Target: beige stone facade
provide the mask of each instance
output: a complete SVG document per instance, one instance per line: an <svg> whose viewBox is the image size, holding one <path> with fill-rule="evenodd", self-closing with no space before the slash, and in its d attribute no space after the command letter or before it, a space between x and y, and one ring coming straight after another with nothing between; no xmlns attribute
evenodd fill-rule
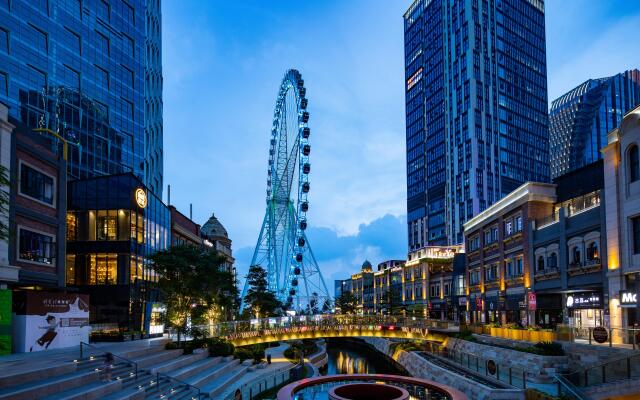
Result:
<svg viewBox="0 0 640 400"><path fill-rule="evenodd" d="M609 324L613 331L613 341L619 343L633 341L633 333L627 329L640 323L639 303L621 305L621 292L626 291L637 293L640 289L640 164L638 160L640 150L640 106L627 114L619 127L608 134L606 147L602 149L604 164L606 223L607 269L609 309Z"/></svg>

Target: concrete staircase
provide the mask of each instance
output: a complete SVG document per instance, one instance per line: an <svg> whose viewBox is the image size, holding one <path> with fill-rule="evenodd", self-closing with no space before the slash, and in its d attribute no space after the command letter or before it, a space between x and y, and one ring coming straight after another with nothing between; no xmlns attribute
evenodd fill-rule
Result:
<svg viewBox="0 0 640 400"><path fill-rule="evenodd" d="M52 400L114 400L179 399L216 398L248 371L251 365L250 359L242 363L232 357L209 357L206 349L198 350L190 355L183 355L181 350L165 350L163 346L157 345L116 353L112 364L110 380L106 380L104 350L91 346L90 351L85 350L85 358L72 361L52 361L52 365L41 368L25 369L0 376L0 400L8 399L23 400L39 399Z"/></svg>
<svg viewBox="0 0 640 400"><path fill-rule="evenodd" d="M5 399L28 400L35 399L58 400L91 400L99 398L117 400L139 400L147 398L170 398L174 399L186 398L191 399L198 390L176 381L161 373L206 360L207 352L202 351L192 355L182 355L182 350L164 350L163 346L154 346L118 354L113 361L110 380L106 382L105 367L105 354L94 354L85 359L57 363L46 368L19 371L14 374L4 375L0 381L0 400Z"/></svg>

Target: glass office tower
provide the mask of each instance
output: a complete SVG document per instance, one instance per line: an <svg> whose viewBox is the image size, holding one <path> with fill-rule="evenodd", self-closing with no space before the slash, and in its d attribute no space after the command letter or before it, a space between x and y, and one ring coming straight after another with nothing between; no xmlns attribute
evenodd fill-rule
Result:
<svg viewBox="0 0 640 400"><path fill-rule="evenodd" d="M9 114L33 128L45 127L53 130L69 142L69 156L68 171L70 179L126 172L132 172L143 179L157 194L162 192L162 128L159 0L0 0L0 101L9 107ZM52 146L61 145L52 140Z"/></svg>
<svg viewBox="0 0 640 400"><path fill-rule="evenodd" d="M549 181L547 96L544 3L540 0L415 0L404 15L407 172L407 203L409 251L430 245L458 244L463 242L463 223L527 181Z"/></svg>
<svg viewBox="0 0 640 400"><path fill-rule="evenodd" d="M640 71L636 69L605 78L590 79L553 101L550 112L550 141L551 173L552 177L562 175L598 160L602 158L600 151L606 144L606 137L609 132L618 127L625 113L636 107L640 102Z"/></svg>

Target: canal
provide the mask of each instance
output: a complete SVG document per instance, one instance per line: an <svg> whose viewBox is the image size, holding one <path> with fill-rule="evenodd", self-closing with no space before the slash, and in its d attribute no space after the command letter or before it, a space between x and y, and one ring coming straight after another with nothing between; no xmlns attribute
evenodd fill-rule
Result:
<svg viewBox="0 0 640 400"><path fill-rule="evenodd" d="M320 370L322 375L347 374L381 374L408 375L397 363L385 355L370 348L362 341L358 339L328 339L327 344L328 364Z"/></svg>

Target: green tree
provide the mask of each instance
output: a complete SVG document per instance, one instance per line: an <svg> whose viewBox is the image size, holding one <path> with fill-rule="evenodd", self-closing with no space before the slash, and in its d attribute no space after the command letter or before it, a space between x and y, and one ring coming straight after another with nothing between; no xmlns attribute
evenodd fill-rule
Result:
<svg viewBox="0 0 640 400"><path fill-rule="evenodd" d="M252 312L258 318L262 317L277 316L281 314L282 305L273 292L268 289L267 272L260 265L255 265L250 267L247 277L246 277L249 287L244 298L245 303L249 305Z"/></svg>
<svg viewBox="0 0 640 400"><path fill-rule="evenodd" d="M318 308L318 293L313 291L312 295L309 300L307 307L307 314L310 315L314 314L318 314L319 309Z"/></svg>
<svg viewBox="0 0 640 400"><path fill-rule="evenodd" d="M341 295L337 297L335 301L336 307L340 309L340 313L345 314L350 314L354 313L357 307L357 300L351 291L344 291Z"/></svg>
<svg viewBox="0 0 640 400"><path fill-rule="evenodd" d="M325 314L330 312L331 310L331 302L327 297L324 302L322 308L322 313L324 313Z"/></svg>
<svg viewBox="0 0 640 400"><path fill-rule="evenodd" d="M223 307L232 307L239 294L232 274L220 267L224 261L224 257L214 251L189 245L180 245L157 253L151 257L153 268L159 276L158 286L162 293L167 307L167 322L178 331L178 342L181 334L186 333L188 319L195 323L206 323L211 324L219 321L224 318Z"/></svg>

